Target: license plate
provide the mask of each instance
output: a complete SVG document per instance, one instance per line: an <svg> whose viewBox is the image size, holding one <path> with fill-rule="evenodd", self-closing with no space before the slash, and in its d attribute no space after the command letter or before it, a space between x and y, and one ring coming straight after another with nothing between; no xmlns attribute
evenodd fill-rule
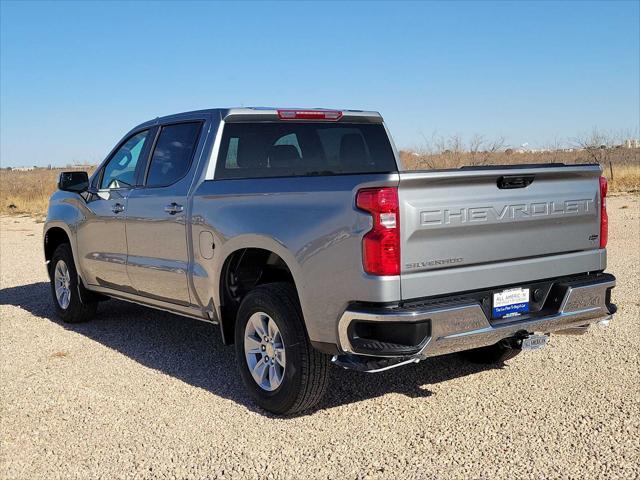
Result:
<svg viewBox="0 0 640 480"><path fill-rule="evenodd" d="M546 346L549 341L549 335L532 335L522 340L522 350L533 350L541 348Z"/></svg>
<svg viewBox="0 0 640 480"><path fill-rule="evenodd" d="M493 294L493 301L492 316L495 318L500 318L516 316L529 311L529 288L513 288L498 292Z"/></svg>

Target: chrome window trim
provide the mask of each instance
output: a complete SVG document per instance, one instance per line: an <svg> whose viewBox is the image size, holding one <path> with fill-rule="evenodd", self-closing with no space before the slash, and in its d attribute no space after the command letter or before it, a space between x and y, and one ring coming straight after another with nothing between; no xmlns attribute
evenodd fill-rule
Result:
<svg viewBox="0 0 640 480"><path fill-rule="evenodd" d="M210 180L214 180L216 167L220 148L222 136L225 124L225 120L221 120L219 124L210 157L208 163L205 177L205 181Z"/></svg>

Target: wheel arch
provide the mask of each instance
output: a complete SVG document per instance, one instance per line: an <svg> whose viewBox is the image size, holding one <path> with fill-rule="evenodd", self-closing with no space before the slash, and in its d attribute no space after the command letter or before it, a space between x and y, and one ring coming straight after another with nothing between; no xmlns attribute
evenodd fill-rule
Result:
<svg viewBox="0 0 640 480"><path fill-rule="evenodd" d="M77 270L78 266L78 262L76 256L75 247L72 241L72 235L68 226L63 223L56 222L54 223L48 223L45 228L43 236L43 246L45 261L46 266L47 264L47 271L50 272L48 266L57 247L65 242L70 245Z"/></svg>
<svg viewBox="0 0 640 480"><path fill-rule="evenodd" d="M302 309L302 297L300 289L302 276L298 262L288 249L280 243L271 239L259 238L252 235L253 238L239 238L225 245L224 254L219 256L225 260L220 260L218 270L216 274L217 284L214 290L216 310L224 343L229 344L234 342L235 315L242 299L252 288L269 283L285 281L292 284L295 290ZM231 276L234 272L240 282L238 296L232 298L230 290Z"/></svg>

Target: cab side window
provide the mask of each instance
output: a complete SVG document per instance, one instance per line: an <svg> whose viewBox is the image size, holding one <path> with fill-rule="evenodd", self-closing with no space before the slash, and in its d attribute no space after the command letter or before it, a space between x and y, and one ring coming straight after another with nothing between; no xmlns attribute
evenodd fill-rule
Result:
<svg viewBox="0 0 640 480"><path fill-rule="evenodd" d="M134 135L127 140L116 152L105 166L100 185L100 189L107 189L130 188L135 184L135 174L138 161L146 143L149 131L145 130Z"/></svg>
<svg viewBox="0 0 640 480"><path fill-rule="evenodd" d="M163 126L160 133L152 155L146 182L146 187L158 187L169 186L185 176L189 169L196 149L202 122L192 122Z"/></svg>

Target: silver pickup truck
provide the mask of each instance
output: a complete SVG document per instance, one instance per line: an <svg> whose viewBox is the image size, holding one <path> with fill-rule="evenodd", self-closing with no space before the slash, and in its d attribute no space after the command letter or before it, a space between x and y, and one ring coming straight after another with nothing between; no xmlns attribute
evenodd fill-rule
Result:
<svg viewBox="0 0 640 480"><path fill-rule="evenodd" d="M99 301L117 298L219 325L223 343L234 344L240 374L256 404L276 414L295 413L315 406L326 389L332 363L342 367L374 372L457 351L473 362L501 362L526 349L544 347L551 333L582 333L593 323L606 324L616 309L610 298L616 279L606 272L607 217L605 200L607 185L598 165L540 165L469 167L447 170L405 171L379 113L349 110L237 108L204 110L158 118L135 127L118 143L90 179L85 172L64 172L51 199L44 231L44 249L56 313L67 323L91 319Z"/></svg>

